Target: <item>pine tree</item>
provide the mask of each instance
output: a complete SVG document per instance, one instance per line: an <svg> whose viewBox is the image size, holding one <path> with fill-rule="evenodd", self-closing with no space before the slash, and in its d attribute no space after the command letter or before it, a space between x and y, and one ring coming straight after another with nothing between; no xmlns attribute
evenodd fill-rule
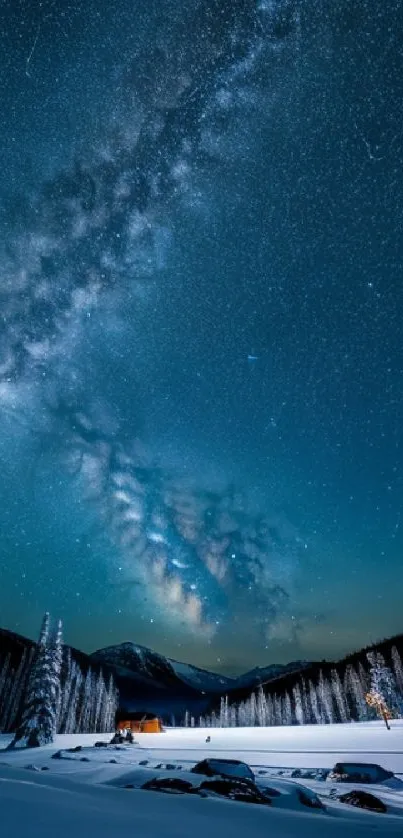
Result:
<svg viewBox="0 0 403 838"><path fill-rule="evenodd" d="M229 723L230 727L234 728L237 727L238 722L237 721L237 709L235 704L232 704L229 709Z"/></svg>
<svg viewBox="0 0 403 838"><path fill-rule="evenodd" d="M397 687L399 691L403 700L403 666L402 661L396 646L392 646L391 654Z"/></svg>
<svg viewBox="0 0 403 838"><path fill-rule="evenodd" d="M228 696L221 696L220 707L219 726L226 729L229 725L229 713Z"/></svg>
<svg viewBox="0 0 403 838"><path fill-rule="evenodd" d="M7 708L6 703L6 699L9 689L9 680L11 665L11 654L8 654L4 660L0 674L0 731L5 731L5 717Z"/></svg>
<svg viewBox="0 0 403 838"><path fill-rule="evenodd" d="M292 706L290 696L288 692L286 692L284 697L283 704L283 723L289 727L292 723Z"/></svg>
<svg viewBox="0 0 403 838"><path fill-rule="evenodd" d="M371 684L368 696L372 696L373 702L370 702L367 696L367 702L372 704L379 709L383 706L382 714L386 723L386 718L388 711L391 716L400 715L401 708L397 690L396 682L391 669L386 664L383 655L376 651L367 652L367 658L370 665L370 674Z"/></svg>
<svg viewBox="0 0 403 838"><path fill-rule="evenodd" d="M331 674L331 686L332 694L334 698L338 713L340 722L344 723L348 722L349 718L348 710L345 698L343 693L343 689L339 675L336 669L332 669Z"/></svg>
<svg viewBox="0 0 403 838"><path fill-rule="evenodd" d="M61 679L63 656L63 635L62 622L59 618L56 630L52 636L48 651L49 657L49 663L51 667L55 694L55 713L56 717L55 726L55 734L57 731L60 720L61 705L62 697Z"/></svg>
<svg viewBox="0 0 403 838"><path fill-rule="evenodd" d="M25 647L17 670L11 679L11 687L8 701L8 705L5 709L3 722L4 730L9 731L13 730L18 719L22 696L25 690L34 653L34 648Z"/></svg>
<svg viewBox="0 0 403 838"><path fill-rule="evenodd" d="M318 698L316 689L312 681L309 681L309 689L310 701L314 723L319 724L321 723L321 715L318 702Z"/></svg>
<svg viewBox="0 0 403 838"><path fill-rule="evenodd" d="M58 727L58 732L62 733L66 733L66 727L69 707L73 686L71 649L68 647L64 647L63 654L62 671L61 679L62 685L61 702Z"/></svg>
<svg viewBox="0 0 403 838"><path fill-rule="evenodd" d="M262 685L260 685L258 690L257 703L257 722L259 726L263 727L267 725L267 706L266 699Z"/></svg>
<svg viewBox="0 0 403 838"><path fill-rule="evenodd" d="M294 711L296 720L299 725L304 725L304 714L303 710L301 690L299 684L296 684L293 689Z"/></svg>
<svg viewBox="0 0 403 838"><path fill-rule="evenodd" d="M257 720L257 706L256 695L253 691L249 700L249 719L248 726L252 727L256 726Z"/></svg>
<svg viewBox="0 0 403 838"><path fill-rule="evenodd" d="M107 697L107 707L105 721L106 729L105 727L105 732L109 732L115 729L115 725L116 713L118 707L119 695L112 675L110 675L108 686Z"/></svg>
<svg viewBox="0 0 403 838"><path fill-rule="evenodd" d="M245 702L240 702L240 703L238 707L238 726L241 727L246 727L247 725L247 712Z"/></svg>
<svg viewBox="0 0 403 838"><path fill-rule="evenodd" d="M84 682L81 705L81 709L78 726L78 732L83 733L87 733L91 732L91 716L92 684L91 668L88 668Z"/></svg>
<svg viewBox="0 0 403 838"><path fill-rule="evenodd" d="M273 699L270 694L266 696L266 708L267 726L274 726L275 723L274 716L275 715Z"/></svg>
<svg viewBox="0 0 403 838"><path fill-rule="evenodd" d="M309 696L306 683L304 679L302 679L302 688L301 693L302 699L302 703L304 718L304 724L311 724L313 720L313 713L309 698Z"/></svg>
<svg viewBox="0 0 403 838"><path fill-rule="evenodd" d="M365 700L366 689L365 691L362 685L362 682L355 668L352 664L349 664L346 669L344 677L344 692L349 700L351 715L351 717L358 721L364 721L368 719L369 715L368 710L368 706Z"/></svg>
<svg viewBox="0 0 403 838"><path fill-rule="evenodd" d="M282 706L281 697L275 694L273 701L273 708L275 724L277 726L282 726Z"/></svg>
<svg viewBox="0 0 403 838"><path fill-rule="evenodd" d="M332 699L328 681L324 677L322 669L320 672L317 692L322 724L332 724L334 721L334 713Z"/></svg>
<svg viewBox="0 0 403 838"><path fill-rule="evenodd" d="M25 705L21 723L11 743L8 747L13 748L20 744L30 747L38 747L52 742L56 733L60 699L61 639L61 623L59 625L56 637L49 643L49 615L45 613L35 656L32 665L27 690Z"/></svg>
<svg viewBox="0 0 403 838"><path fill-rule="evenodd" d="M80 699L83 689L83 679L82 672L74 660L72 663L72 688L70 694L65 725L65 733L69 733L71 734L79 732L79 711Z"/></svg>

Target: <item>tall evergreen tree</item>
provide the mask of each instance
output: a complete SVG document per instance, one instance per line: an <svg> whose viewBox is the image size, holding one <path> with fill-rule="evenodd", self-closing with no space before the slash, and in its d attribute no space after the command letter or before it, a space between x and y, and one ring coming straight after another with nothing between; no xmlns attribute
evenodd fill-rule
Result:
<svg viewBox="0 0 403 838"><path fill-rule="evenodd" d="M11 667L11 654L8 654L2 662L2 667L0 671L0 731L6 731L5 723L7 708L7 699L9 687L9 678Z"/></svg>
<svg viewBox="0 0 403 838"><path fill-rule="evenodd" d="M319 677L319 680L317 688L317 692L322 724L330 724L334 722L334 713L331 693L328 681L325 678L321 669Z"/></svg>
<svg viewBox="0 0 403 838"><path fill-rule="evenodd" d="M396 682L391 669L387 666L384 658L382 654L376 651L367 652L367 658L370 665L370 676L371 682L370 695L375 696L379 696L392 715L400 715L402 707L398 694Z"/></svg>
<svg viewBox="0 0 403 838"><path fill-rule="evenodd" d="M343 723L348 722L349 718L348 709L341 682L339 675L336 669L332 669L330 677L331 679L331 688L339 718L339 721Z"/></svg>
<svg viewBox="0 0 403 838"><path fill-rule="evenodd" d="M18 717L23 693L25 691L34 652L33 648L25 647L16 672L10 675L11 687L7 705L4 709L3 727L5 731L12 731L15 727Z"/></svg>
<svg viewBox="0 0 403 838"><path fill-rule="evenodd" d="M26 696L26 700L21 723L15 734L14 738L8 747L13 749L18 745L29 747L35 747L51 743L56 733L59 708L60 704L61 634L61 624L59 624L57 634L53 642L49 642L49 614L45 614L42 625L35 656L33 660Z"/></svg>
<svg viewBox="0 0 403 838"><path fill-rule="evenodd" d="M80 699L83 687L83 679L82 672L74 660L72 663L72 687L70 695L65 726L65 732L70 734L79 732L79 715Z"/></svg>
<svg viewBox="0 0 403 838"><path fill-rule="evenodd" d="M287 690L285 694L283 704L283 724L288 725L288 726L292 724L292 706L290 696Z"/></svg>
<svg viewBox="0 0 403 838"><path fill-rule="evenodd" d="M296 684L293 689L294 711L296 720L299 725L303 725L305 721L304 718L304 714L302 702L302 698L300 685Z"/></svg>
<svg viewBox="0 0 403 838"><path fill-rule="evenodd" d="M346 669L344 677L344 692L350 704L351 716L353 718L357 721L366 721L369 717L368 706L365 700L366 689L364 690L362 682L355 668L352 664L349 664Z"/></svg>
<svg viewBox="0 0 403 838"><path fill-rule="evenodd" d="M396 646L392 646L391 655L393 666L397 687L403 700L403 666L402 661Z"/></svg>
<svg viewBox="0 0 403 838"><path fill-rule="evenodd" d="M309 683L309 688L310 702L312 710L313 719L314 723L319 724L321 723L321 715L319 707L317 692L315 687L311 680Z"/></svg>
<svg viewBox="0 0 403 838"><path fill-rule="evenodd" d="M258 725L263 727L267 725L267 706L266 699L262 685L260 685L258 690L257 703L257 721Z"/></svg>

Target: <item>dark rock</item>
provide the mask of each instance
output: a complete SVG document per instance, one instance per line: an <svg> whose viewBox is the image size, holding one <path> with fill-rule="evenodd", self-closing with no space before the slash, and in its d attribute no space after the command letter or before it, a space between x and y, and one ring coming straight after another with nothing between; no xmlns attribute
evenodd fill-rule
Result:
<svg viewBox="0 0 403 838"><path fill-rule="evenodd" d="M302 777L302 773L300 769L294 769L291 773L291 778L300 778Z"/></svg>
<svg viewBox="0 0 403 838"><path fill-rule="evenodd" d="M52 754L51 758L54 759L62 759L62 751L60 750Z"/></svg>
<svg viewBox="0 0 403 838"><path fill-rule="evenodd" d="M114 758L113 758L109 760L109 763L114 764L118 764L118 760Z"/></svg>
<svg viewBox="0 0 403 838"><path fill-rule="evenodd" d="M190 782L177 778L153 778L142 785L141 789L158 791L168 793L182 793L180 794L188 793L193 790L192 784Z"/></svg>
<svg viewBox="0 0 403 838"><path fill-rule="evenodd" d="M165 767L167 771L168 770L176 770L176 765L168 763Z"/></svg>
<svg viewBox="0 0 403 838"><path fill-rule="evenodd" d="M70 753L76 753L81 751L83 746L79 745L73 748L65 749Z"/></svg>
<svg viewBox="0 0 403 838"><path fill-rule="evenodd" d="M108 747L108 743L101 741L97 741L96 743L95 741L94 747L99 748L104 748Z"/></svg>
<svg viewBox="0 0 403 838"><path fill-rule="evenodd" d="M124 788L129 789L133 789L135 788L134 784L130 783L124 786Z"/></svg>
<svg viewBox="0 0 403 838"><path fill-rule="evenodd" d="M360 790L353 790L342 795L338 798L340 802L360 808L380 813L387 813L387 806L378 798L373 794Z"/></svg>
<svg viewBox="0 0 403 838"><path fill-rule="evenodd" d="M82 762L90 762L90 759L89 758L84 756L85 757L81 757L80 760Z"/></svg>
<svg viewBox="0 0 403 838"><path fill-rule="evenodd" d="M271 806L271 801L269 795L265 795L251 780L243 779L217 778L203 781L199 787L201 791L216 794L236 801Z"/></svg>
<svg viewBox="0 0 403 838"><path fill-rule="evenodd" d="M110 744L123 744L125 740L125 738L122 734L118 733L116 733L112 738L110 741Z"/></svg>
<svg viewBox="0 0 403 838"><path fill-rule="evenodd" d="M42 766L41 769L43 771L48 771L49 769L49 767L47 766Z"/></svg>
<svg viewBox="0 0 403 838"><path fill-rule="evenodd" d="M148 765L149 761L147 760L143 760L139 762L139 765L142 766Z"/></svg>

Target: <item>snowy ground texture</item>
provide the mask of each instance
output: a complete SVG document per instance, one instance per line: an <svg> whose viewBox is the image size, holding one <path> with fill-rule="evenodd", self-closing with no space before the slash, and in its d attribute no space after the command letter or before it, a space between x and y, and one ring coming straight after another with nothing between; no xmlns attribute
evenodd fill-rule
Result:
<svg viewBox="0 0 403 838"><path fill-rule="evenodd" d="M31 751L0 752L1 838L68 838L91 834L104 838L135 834L155 838L207 838L231 838L247 829L248 838L269 835L273 838L317 838L338 836L403 835L403 782L391 787L370 785L361 787L384 801L388 809L387 814L376 814L353 808L328 797L335 791L341 794L358 787L312 779L313 769L331 768L336 761L374 762L403 776L403 722L393 721L390 733L381 722L343 725L244 729L173 729L161 734L137 734L137 744L105 748L94 748L95 741L109 741L108 735L58 736L54 745ZM193 764L206 756L242 759L253 767L259 785L277 787L281 794L270 807L188 795L172 795L138 789L147 779L162 776L202 779L188 773ZM301 784L317 792L326 806L324 813L303 807L294 792ZM311 778L288 779L294 768L306 769ZM0 736L0 748L6 746L11 737ZM73 754L66 749L79 745L83 747ZM205 743L206 735L211 735L211 743ZM59 759L52 758L57 751L61 751Z"/></svg>

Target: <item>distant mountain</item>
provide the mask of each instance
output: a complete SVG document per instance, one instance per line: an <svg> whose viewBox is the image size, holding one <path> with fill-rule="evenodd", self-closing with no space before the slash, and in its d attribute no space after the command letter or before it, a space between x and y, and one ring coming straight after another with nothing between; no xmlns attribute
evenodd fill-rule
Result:
<svg viewBox="0 0 403 838"><path fill-rule="evenodd" d="M233 680L165 657L145 647L128 642L99 650L90 655L90 659L99 665L105 665L114 672L120 692L122 705L130 710L147 709L157 712L164 712L168 706L173 713L183 712L187 709L199 712L209 705L211 698L221 695L233 685Z"/></svg>

